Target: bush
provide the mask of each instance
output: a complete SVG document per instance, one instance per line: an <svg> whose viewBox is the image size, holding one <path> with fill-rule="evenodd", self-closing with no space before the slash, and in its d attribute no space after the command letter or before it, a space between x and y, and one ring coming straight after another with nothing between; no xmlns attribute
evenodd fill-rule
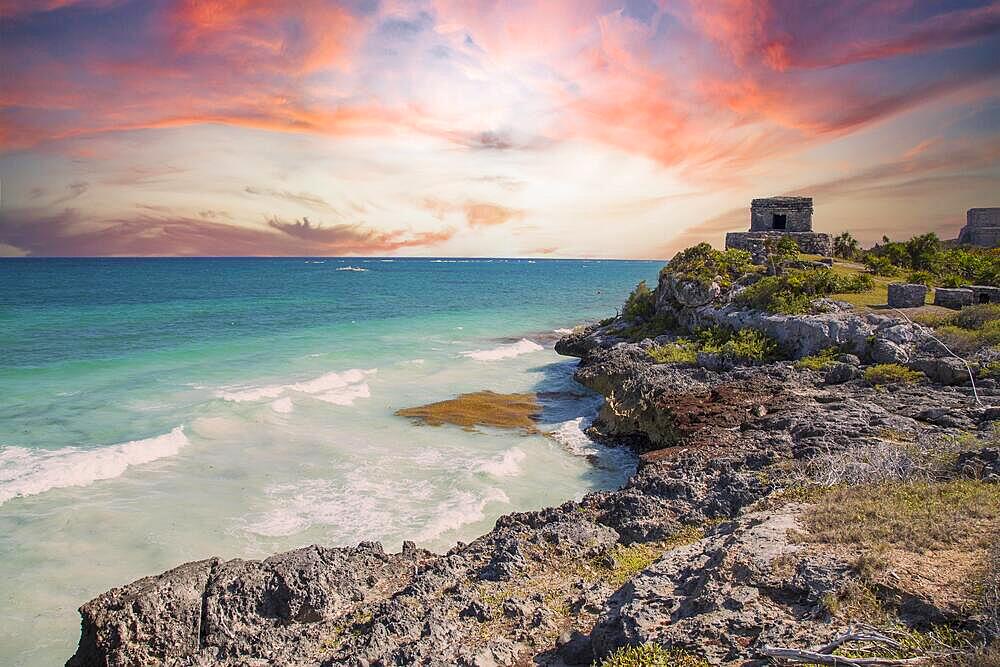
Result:
<svg viewBox="0 0 1000 667"><path fill-rule="evenodd" d="M692 341L682 338L668 344L652 348L646 352L656 363L668 363L695 364L697 357L697 345Z"/></svg>
<svg viewBox="0 0 1000 667"><path fill-rule="evenodd" d="M815 355L807 356L800 359L796 362L795 367L799 369L821 372L829 369L833 364L837 349L832 347L826 349Z"/></svg>
<svg viewBox="0 0 1000 667"><path fill-rule="evenodd" d="M717 250L707 243L702 243L681 251L662 269L661 275L674 274L679 278L699 281L703 283L711 283L718 277L722 279L722 288L729 287L734 280L757 270L752 263L750 253L740 249Z"/></svg>
<svg viewBox="0 0 1000 667"><path fill-rule="evenodd" d="M917 271L909 274L907 277L907 282L913 284L920 284L930 286L935 282L934 276L929 271Z"/></svg>
<svg viewBox="0 0 1000 667"><path fill-rule="evenodd" d="M965 307L955 315L954 324L965 329L978 330L985 328L989 324L1000 320L1000 304L979 304Z"/></svg>
<svg viewBox="0 0 1000 667"><path fill-rule="evenodd" d="M876 275L887 277L897 275L901 270L886 257L878 255L869 254L864 257L864 263L869 270Z"/></svg>
<svg viewBox="0 0 1000 667"><path fill-rule="evenodd" d="M889 384L912 384L924 377L922 373L918 372L897 364L879 364L870 367L864 371L864 376L866 381L875 386L881 386Z"/></svg>
<svg viewBox="0 0 1000 667"><path fill-rule="evenodd" d="M773 313L790 314L800 314L808 311L810 301L814 298L831 294L865 292L874 289L875 283L871 276L858 273L843 274L827 269L812 269L791 272L780 276L771 276L763 278L739 293L736 298L736 302L758 309Z"/></svg>
<svg viewBox="0 0 1000 667"><path fill-rule="evenodd" d="M778 358L779 347L776 341L762 332L752 329L742 329L735 331L721 327L714 327L700 331L698 335L701 351L708 353L719 354L738 361L761 362L773 360Z"/></svg>
<svg viewBox="0 0 1000 667"><path fill-rule="evenodd" d="M638 646L623 647L611 654L600 663L600 667L708 667L708 663L704 660L677 649L667 649L655 644L643 644Z"/></svg>
<svg viewBox="0 0 1000 667"><path fill-rule="evenodd" d="M649 338L655 338L658 336L676 331L678 325L676 319L672 314L664 312L656 315L642 323L631 326L621 331L618 335L632 342L637 342Z"/></svg>
<svg viewBox="0 0 1000 667"><path fill-rule="evenodd" d="M623 316L629 320L652 317L655 311L654 293L648 288L645 279L637 284L627 299L623 309Z"/></svg>

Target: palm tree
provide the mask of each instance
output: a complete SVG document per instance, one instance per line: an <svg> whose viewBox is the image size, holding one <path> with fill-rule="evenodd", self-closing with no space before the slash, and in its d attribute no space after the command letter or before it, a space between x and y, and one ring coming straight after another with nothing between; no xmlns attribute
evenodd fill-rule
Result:
<svg viewBox="0 0 1000 667"><path fill-rule="evenodd" d="M844 259L851 259L855 258L859 250L859 242L848 232L846 231L834 238L834 255Z"/></svg>

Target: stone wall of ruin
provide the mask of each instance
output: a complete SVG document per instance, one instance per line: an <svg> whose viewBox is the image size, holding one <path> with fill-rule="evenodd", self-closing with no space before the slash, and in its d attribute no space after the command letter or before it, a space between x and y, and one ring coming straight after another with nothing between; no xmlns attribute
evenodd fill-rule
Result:
<svg viewBox="0 0 1000 667"><path fill-rule="evenodd" d="M785 236L793 238L797 243L801 252L808 254L831 256L833 251L833 239L829 234L806 232L790 232L770 231L752 232L731 232L726 235L726 249L735 248L749 251L754 258L755 262L761 263L766 256L765 247L765 242L769 239L777 240Z"/></svg>
<svg viewBox="0 0 1000 667"><path fill-rule="evenodd" d="M752 200L751 207L751 232L773 231L773 214L786 214L786 226L785 231L794 232L812 232L813 198L805 197L779 197L777 198L765 198Z"/></svg>

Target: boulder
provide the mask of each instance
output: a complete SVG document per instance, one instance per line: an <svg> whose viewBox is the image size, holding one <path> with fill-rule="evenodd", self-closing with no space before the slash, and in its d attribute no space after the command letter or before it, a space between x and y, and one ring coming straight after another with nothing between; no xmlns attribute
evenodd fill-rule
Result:
<svg viewBox="0 0 1000 667"><path fill-rule="evenodd" d="M873 362L877 364L891 364L889 363L901 364L905 363L909 360L910 354L906 347L902 344L896 343L883 338L877 338L872 345L870 356Z"/></svg>
<svg viewBox="0 0 1000 667"><path fill-rule="evenodd" d="M953 357L943 357L941 358L926 358L914 359L907 364L909 368L922 372L933 382L947 386L967 383L970 378L968 369L962 361Z"/></svg>
<svg viewBox="0 0 1000 667"><path fill-rule="evenodd" d="M793 505L775 514L749 514L732 529L667 553L614 595L590 634L593 652L598 660L621 647L646 643L658 643L682 648L707 659L712 664L728 663L764 644L775 643L778 636L787 644L809 646L830 630L816 612L823 595L835 592L851 575L851 564L823 554L811 554L803 545L792 542L789 535L800 528ZM774 600L796 600L797 604L790 606L776 604Z"/></svg>

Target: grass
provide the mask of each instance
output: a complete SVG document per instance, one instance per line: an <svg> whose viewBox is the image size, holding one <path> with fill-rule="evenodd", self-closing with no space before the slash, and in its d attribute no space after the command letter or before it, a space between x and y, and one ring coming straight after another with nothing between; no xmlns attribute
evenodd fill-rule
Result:
<svg viewBox="0 0 1000 667"><path fill-rule="evenodd" d="M619 649L600 662L600 667L708 667L708 662L703 659L679 649L665 648L656 644L647 644L636 646L624 647Z"/></svg>
<svg viewBox="0 0 1000 667"><path fill-rule="evenodd" d="M503 394L489 391L460 394L457 398L399 410L395 414L432 426L440 426L447 423L460 426L466 430L475 430L475 426L485 426L498 428L520 429L529 434L537 433L536 420L542 409L535 394Z"/></svg>
<svg viewBox="0 0 1000 667"><path fill-rule="evenodd" d="M925 376L921 373L897 364L879 364L870 367L865 370L864 375L865 380L876 387L893 384L914 384Z"/></svg>
<svg viewBox="0 0 1000 667"><path fill-rule="evenodd" d="M651 565L668 551L696 542L704 537L704 528L695 526L684 526L665 540L656 542L627 545L617 544L607 556L595 559L590 563L600 578L617 586L622 586Z"/></svg>
<svg viewBox="0 0 1000 667"><path fill-rule="evenodd" d="M944 548L967 543L970 539L987 545L995 538L1000 518L1000 487L972 480L954 480L946 482L922 482L889 483L835 488L818 496L804 514L802 521L808 533L798 537L804 542L834 544L885 544L915 551Z"/></svg>
<svg viewBox="0 0 1000 667"><path fill-rule="evenodd" d="M830 348L823 349L819 354L803 357L795 363L795 367L801 370L811 370L819 372L828 370L835 362L834 358L837 352L836 348Z"/></svg>

